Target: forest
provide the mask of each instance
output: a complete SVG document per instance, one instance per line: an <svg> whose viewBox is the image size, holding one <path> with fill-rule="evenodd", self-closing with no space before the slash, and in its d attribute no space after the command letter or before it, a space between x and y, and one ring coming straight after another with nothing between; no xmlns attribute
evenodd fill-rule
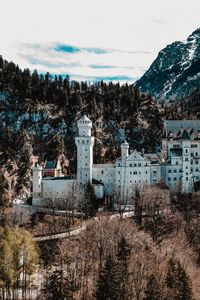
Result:
<svg viewBox="0 0 200 300"><path fill-rule="evenodd" d="M147 94L141 94L135 85L99 82L94 83L70 81L69 76L57 76L49 74L39 74L36 70L31 73L28 69L22 70L12 62L7 62L0 56L0 116L2 121L0 127L0 300L14 299L105 300L136 300L188 300L199 299L200 228L199 221L200 212L199 193L197 192L192 195L173 194L163 186L150 187L144 191L138 190L131 200L135 208L135 217L123 218L123 211L115 217L111 207L107 207L102 213L98 211L93 192L89 191L81 204L84 209L85 217L80 219L68 213L77 209L75 198L66 201L65 214L61 216L56 215L54 209L51 214L40 212L32 212L14 205L13 199L20 195L28 195L31 190L31 172L33 156L38 156L40 162L60 157L64 173L73 175L76 171L76 151L74 140L77 132L76 121L85 112L92 120L94 125L93 134L96 139L94 150L94 162L113 162L120 154L120 144L126 137L132 149L144 150L148 152L159 150L162 133L163 119L177 119L196 118L198 111L194 107L194 103L190 104L190 99L180 99L176 102L160 103ZM69 233L68 238L41 240L38 238L63 232ZM74 227L81 230L76 236L69 236ZM193 94L194 99L199 98Z"/></svg>

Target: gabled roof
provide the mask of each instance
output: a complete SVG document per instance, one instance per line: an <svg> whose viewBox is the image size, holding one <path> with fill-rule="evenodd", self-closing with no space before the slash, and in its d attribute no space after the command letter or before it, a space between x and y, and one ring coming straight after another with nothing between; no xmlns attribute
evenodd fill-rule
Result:
<svg viewBox="0 0 200 300"><path fill-rule="evenodd" d="M148 160L142 156L137 150L134 150L129 156L127 159L127 161L133 161L144 160Z"/></svg>
<svg viewBox="0 0 200 300"><path fill-rule="evenodd" d="M190 140L191 138L189 132L186 130L184 130L182 135L182 139L185 140Z"/></svg>

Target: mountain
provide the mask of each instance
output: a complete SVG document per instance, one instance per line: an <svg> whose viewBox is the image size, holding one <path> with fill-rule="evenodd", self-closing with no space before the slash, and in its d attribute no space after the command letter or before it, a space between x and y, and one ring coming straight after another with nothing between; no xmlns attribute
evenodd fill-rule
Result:
<svg viewBox="0 0 200 300"><path fill-rule="evenodd" d="M177 41L167 46L167 47L160 51L157 57L150 67L142 77L136 82L136 86L143 92L149 93L153 96L158 100L170 100L179 99L182 97L189 96L196 88L200 87L200 28L192 33L185 42Z"/></svg>

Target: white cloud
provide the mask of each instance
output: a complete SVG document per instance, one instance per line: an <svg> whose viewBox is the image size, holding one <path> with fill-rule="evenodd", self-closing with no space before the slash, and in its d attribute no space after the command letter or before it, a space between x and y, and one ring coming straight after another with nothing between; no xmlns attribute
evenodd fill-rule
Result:
<svg viewBox="0 0 200 300"><path fill-rule="evenodd" d="M199 18L200 4L199 0L193 0L189 2L185 0L170 0L166 1L156 0L125 0L121 1L111 0L83 0L59 0L55 1L51 0L1 0L0 34L1 38L0 42L1 52L6 59L14 61L22 67L37 68L43 71L69 71L74 74L98 76L119 75L130 77L139 77L149 66L155 58L159 50L175 40L183 40L194 30L199 26ZM51 50L46 51L46 46L56 42L81 47L94 47L106 49L119 49L110 53L99 55L82 51L68 57L63 53L56 53ZM116 66L112 69L95 69L87 66L98 65ZM35 62L39 60L44 60L43 64L33 64L27 61L27 56L35 58ZM34 45L38 44L38 50L30 48ZM49 59L52 63L52 68L48 67ZM150 53L141 53L146 51ZM59 67L60 63L64 65Z"/></svg>

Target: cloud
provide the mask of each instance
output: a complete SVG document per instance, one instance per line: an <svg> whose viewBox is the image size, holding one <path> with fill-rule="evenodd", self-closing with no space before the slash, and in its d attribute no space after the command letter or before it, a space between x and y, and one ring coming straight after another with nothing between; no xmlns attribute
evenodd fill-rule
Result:
<svg viewBox="0 0 200 300"><path fill-rule="evenodd" d="M104 54L110 52L107 50L102 48L84 47L78 47L66 44L58 44L55 48L54 50L59 52L70 53L68 54L73 53L78 53L82 51L90 53L100 54Z"/></svg>
<svg viewBox="0 0 200 300"><path fill-rule="evenodd" d="M48 43L20 43L18 46L18 57L23 64L19 63L19 65L23 65L31 70L37 69L39 72L44 73L48 72L52 74L69 75L71 79L78 80L100 81L101 80L108 81L133 82L139 78L146 71L145 60L149 59L149 52L140 50L128 51L113 49L109 49L97 47L80 47L63 43L55 42Z"/></svg>

